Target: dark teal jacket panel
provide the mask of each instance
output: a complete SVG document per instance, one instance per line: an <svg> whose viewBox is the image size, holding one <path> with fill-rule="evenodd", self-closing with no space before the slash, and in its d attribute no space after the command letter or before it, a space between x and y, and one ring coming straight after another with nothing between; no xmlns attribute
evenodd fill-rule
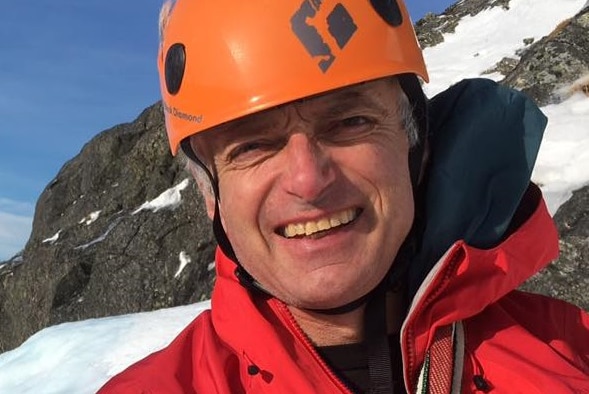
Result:
<svg viewBox="0 0 589 394"><path fill-rule="evenodd" d="M429 101L430 155L427 172L424 207L425 211L420 216L426 218L420 250L410 266L411 292L415 291L430 269L455 241L464 240L470 245L480 248L491 248L504 238L522 197L528 187L539 148L547 122L546 118L532 100L522 93L485 79L463 80Z"/></svg>

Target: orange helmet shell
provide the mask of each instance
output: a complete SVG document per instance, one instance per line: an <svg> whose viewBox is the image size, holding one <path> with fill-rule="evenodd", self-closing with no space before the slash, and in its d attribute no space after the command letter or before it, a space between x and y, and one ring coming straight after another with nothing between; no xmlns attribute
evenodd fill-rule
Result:
<svg viewBox="0 0 589 394"><path fill-rule="evenodd" d="M249 0L245 1L225 0L178 0L163 25L158 64L167 131L172 152L175 156L182 139L229 121L288 102L361 82L398 74L413 73L427 81L428 77L421 51L403 0Z"/></svg>

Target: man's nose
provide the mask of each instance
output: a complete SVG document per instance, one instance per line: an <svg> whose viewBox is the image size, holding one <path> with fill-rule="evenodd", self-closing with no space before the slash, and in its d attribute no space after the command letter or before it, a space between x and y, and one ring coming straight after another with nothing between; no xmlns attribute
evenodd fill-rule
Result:
<svg viewBox="0 0 589 394"><path fill-rule="evenodd" d="M283 184L287 192L298 197L307 202L313 202L321 199L325 192L334 181L336 177L335 170L328 148L310 138L307 134L301 133L294 133L290 137L284 149L286 162L285 165Z"/></svg>

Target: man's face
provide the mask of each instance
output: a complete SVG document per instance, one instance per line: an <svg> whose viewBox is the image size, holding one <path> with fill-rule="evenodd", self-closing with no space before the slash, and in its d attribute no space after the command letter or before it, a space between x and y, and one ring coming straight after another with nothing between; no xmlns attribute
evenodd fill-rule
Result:
<svg viewBox="0 0 589 394"><path fill-rule="evenodd" d="M221 218L228 237L241 264L269 292L289 305L306 308L333 308L357 299L376 287L388 270L412 224L414 207L408 166L408 141L399 116L398 104L400 89L395 81L383 79L350 87L248 116L192 138L193 145L213 160L219 181Z"/></svg>

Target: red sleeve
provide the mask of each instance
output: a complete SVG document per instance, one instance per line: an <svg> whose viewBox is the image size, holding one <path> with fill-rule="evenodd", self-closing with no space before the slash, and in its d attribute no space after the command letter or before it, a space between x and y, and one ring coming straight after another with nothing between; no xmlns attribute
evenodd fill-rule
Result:
<svg viewBox="0 0 589 394"><path fill-rule="evenodd" d="M564 301L541 295L515 291L510 296L507 303L502 303L506 309L510 309L513 314L522 318L519 322L526 322L526 329L548 344L581 370L589 375L589 313L574 305Z"/></svg>

